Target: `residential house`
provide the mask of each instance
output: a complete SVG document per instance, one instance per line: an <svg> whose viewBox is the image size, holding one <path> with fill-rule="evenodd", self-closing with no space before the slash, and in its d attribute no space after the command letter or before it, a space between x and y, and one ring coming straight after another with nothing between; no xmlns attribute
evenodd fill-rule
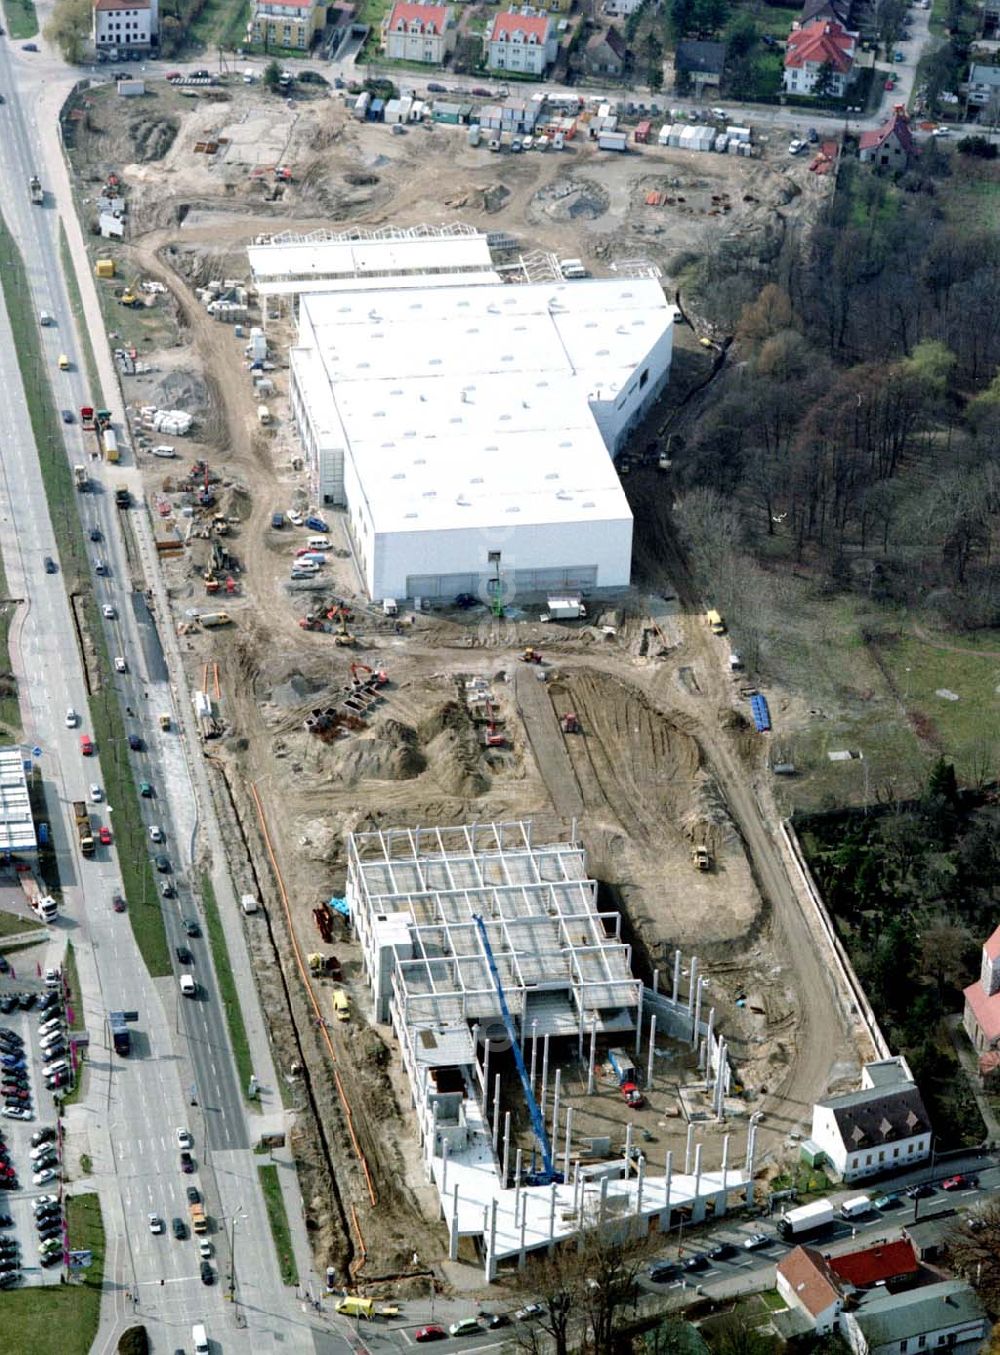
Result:
<svg viewBox="0 0 1000 1355"><path fill-rule="evenodd" d="M982 1305L970 1286L960 1281L945 1281L917 1289L895 1294L880 1293L867 1296L857 1309L843 1312L840 1318L841 1333L855 1355L927 1355L936 1350L946 1351L948 1355L975 1355L989 1332L990 1324Z"/></svg>
<svg viewBox="0 0 1000 1355"><path fill-rule="evenodd" d="M507 71L541 77L545 75L546 67L555 61L558 46L552 19L526 6L522 11L514 9L496 14L486 31L487 65L490 70L502 72Z"/></svg>
<svg viewBox="0 0 1000 1355"><path fill-rule="evenodd" d="M158 46L158 0L94 0L93 11L92 36L97 51L138 51L144 53Z"/></svg>
<svg viewBox="0 0 1000 1355"><path fill-rule="evenodd" d="M587 76L620 79L625 73L628 57L628 51L624 39L613 26L606 30L593 34L586 44L584 54L584 66Z"/></svg>
<svg viewBox="0 0 1000 1355"><path fill-rule="evenodd" d="M843 1290L865 1291L876 1286L885 1286L891 1290L905 1288L917 1280L921 1268L912 1243L905 1238L864 1248L858 1251L829 1258L829 1266Z"/></svg>
<svg viewBox="0 0 1000 1355"><path fill-rule="evenodd" d="M903 1236L912 1246L920 1262L937 1263L944 1254L948 1236L959 1222L959 1218L956 1209L946 1209L938 1213L921 1217L912 1223L904 1223L901 1229Z"/></svg>
<svg viewBox="0 0 1000 1355"><path fill-rule="evenodd" d="M776 1268L777 1290L788 1306L802 1313L806 1318L810 1327L819 1335L828 1334L834 1330L843 1307L843 1296L837 1277L821 1253L807 1246L797 1246L780 1261Z"/></svg>
<svg viewBox="0 0 1000 1355"><path fill-rule="evenodd" d="M717 88L721 83L726 57L726 43L703 41L685 40L678 43L674 59L675 84L679 77L682 82L689 81L694 87L699 97L705 88Z"/></svg>
<svg viewBox="0 0 1000 1355"><path fill-rule="evenodd" d="M996 1063L990 1056L1000 1051L1000 925L983 945L980 976L978 980L964 990L963 1026L979 1059L980 1077L986 1077L994 1071Z"/></svg>
<svg viewBox="0 0 1000 1355"><path fill-rule="evenodd" d="M864 1065L860 1091L826 1098L814 1105L810 1140L844 1182L852 1182L889 1171L915 1166L929 1157L932 1135L929 1118L905 1058L898 1056Z"/></svg>
<svg viewBox="0 0 1000 1355"><path fill-rule="evenodd" d="M844 29L850 30L850 19L851 0L804 0L803 8L798 21L798 27L804 27L817 20L833 20L840 24Z"/></svg>
<svg viewBox="0 0 1000 1355"><path fill-rule="evenodd" d="M322 31L326 22L326 6L317 4L312 0L256 0L250 27L250 40L253 46L262 47L266 50L279 49L306 52L310 50L316 35Z"/></svg>
<svg viewBox="0 0 1000 1355"><path fill-rule="evenodd" d="M970 68L968 80L963 87L969 106L984 108L996 103L1000 98L1000 66L973 63Z"/></svg>
<svg viewBox="0 0 1000 1355"><path fill-rule="evenodd" d="M859 145L859 157L862 163L875 164L878 168L905 169L916 151L904 105L900 104L894 107L892 115L879 129L861 133Z"/></svg>
<svg viewBox="0 0 1000 1355"><path fill-rule="evenodd" d="M404 60L429 64L440 65L455 46L456 29L451 8L447 6L410 0L397 0L387 17L382 22L382 48L390 60Z"/></svg>
<svg viewBox="0 0 1000 1355"><path fill-rule="evenodd" d="M857 35L849 32L836 20L816 20L804 26L794 28L788 37L784 61L784 88L787 93L809 96L813 94L821 72L830 71L825 95L842 99L853 76L855 55L857 47Z"/></svg>

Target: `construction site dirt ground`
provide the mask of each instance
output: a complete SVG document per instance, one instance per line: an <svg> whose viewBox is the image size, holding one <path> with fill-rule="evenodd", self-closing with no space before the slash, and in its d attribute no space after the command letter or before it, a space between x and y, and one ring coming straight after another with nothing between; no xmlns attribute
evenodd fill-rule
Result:
<svg viewBox="0 0 1000 1355"><path fill-rule="evenodd" d="M347 835L352 829L532 817L536 840L577 829L607 907L621 907L639 973L667 978L675 946L698 955L746 1097L746 1112L765 1111L761 1141L777 1159L791 1130L805 1127L813 1100L857 1071L859 1048L839 1020L824 962L817 954L774 842L764 747L749 731L727 663L728 645L707 632L669 545L669 482L648 469L631 478L629 495L658 509L637 517L635 588L582 623L542 625L526 607L497 622L487 611L406 613L398 626L365 603L340 516L330 513L332 546L319 597L344 599L355 644L299 627L317 592L289 590L288 562L306 533L270 528L271 513L308 505L307 478L286 409L288 317L271 326L274 427L262 430L240 340L208 315L192 289L218 278L247 278L246 244L260 232L459 222L515 236L521 249L582 257L600 274L616 260L650 259L671 288L670 264L718 231L744 243L773 235L775 216L810 211L823 187L801 165L655 149L614 159L578 142L563 154L499 156L468 147L461 129L412 127L405 137L351 120L339 100L318 98L289 105L242 86L192 100L154 81L149 99L116 102L113 90L91 93L75 123L72 147L84 215L107 172L121 175L129 210L127 243L113 246L118 283L160 282L167 291L142 296L160 326L169 317L176 345L139 354L151 370L122 378L128 405L176 404L195 415L194 437L178 439L174 463L138 453L149 510L162 529L205 533L162 561L195 688L217 667L220 737L206 744L231 825L231 865L239 882L262 887L267 924L247 920L266 1011L272 1014L276 1059L293 1090L305 1059L320 1121L294 1131L318 1265L352 1259L368 1277L404 1273L414 1253L440 1260L443 1248L390 1031L370 1029L358 950L346 932L332 939L355 1010L349 1026L332 1020L330 980L313 980L322 1030L294 959L319 949L312 909L344 891ZM647 1110L632 1113L609 1087L581 1097L579 1068L564 1073L580 1133L609 1132L619 1146L629 1117L663 1150L682 1151L686 1124L676 1115L678 1086L695 1075L688 1052L664 1042ZM327 741L303 730L303 719L349 685L352 659L388 670L389 682L360 726ZM203 578L210 529L185 472L200 457L217 477L213 509L227 517L235 594L207 604ZM505 747L488 749L464 695L468 678L483 677L495 695ZM680 330L675 370L708 371L708 357ZM235 620L227 630L188 629L192 613L221 605ZM251 176L252 167L290 164L292 184ZM285 895L278 889L250 787L255 787ZM704 874L691 867L692 844L708 847L713 867ZM541 668L518 660L527 644L544 652ZM559 716L577 713L582 733L563 734ZM646 193L663 190L673 205L647 207ZM196 141L224 148L213 155L194 151Z"/></svg>

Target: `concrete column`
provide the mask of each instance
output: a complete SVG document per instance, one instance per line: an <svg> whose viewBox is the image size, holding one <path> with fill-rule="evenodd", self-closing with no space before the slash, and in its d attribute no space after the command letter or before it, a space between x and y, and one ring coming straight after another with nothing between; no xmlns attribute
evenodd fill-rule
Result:
<svg viewBox="0 0 1000 1355"><path fill-rule="evenodd" d="M718 1052L718 1059L715 1098L715 1111L717 1120L722 1121L725 1115L725 1101L726 1079L725 1075L727 1052L726 1040L720 1037Z"/></svg>
<svg viewBox="0 0 1000 1355"><path fill-rule="evenodd" d="M703 1038L698 1043L697 1066L700 1072L706 1071L708 1064L708 1051L707 1040ZM708 1088L709 1080L710 1079L706 1078L706 1089Z"/></svg>
<svg viewBox="0 0 1000 1355"><path fill-rule="evenodd" d="M607 1196L609 1184L609 1179L605 1177L601 1179L600 1192L600 1198L598 1220L598 1226L603 1228L606 1212Z"/></svg>
<svg viewBox="0 0 1000 1355"><path fill-rule="evenodd" d="M640 984L638 992L638 1006L636 1020L636 1028L635 1055L637 1060L640 1053L641 1046L643 1004L643 988Z"/></svg>
<svg viewBox="0 0 1000 1355"><path fill-rule="evenodd" d="M633 1125L630 1121L626 1127L626 1135L624 1153L625 1170L624 1171L624 1179L629 1181L631 1174Z"/></svg>
<svg viewBox="0 0 1000 1355"><path fill-rule="evenodd" d="M695 1150L695 1165L694 1169L695 1181L694 1192L695 1196L692 1209L692 1222L701 1221L705 1216L705 1204L700 1198L700 1190L702 1170L702 1144L698 1143Z"/></svg>
<svg viewBox="0 0 1000 1355"><path fill-rule="evenodd" d="M497 1271L496 1261L495 1257L498 1201L495 1195L490 1203L490 1215L489 1236L486 1271L486 1278L488 1283L495 1279Z"/></svg>
<svg viewBox="0 0 1000 1355"><path fill-rule="evenodd" d="M712 1045L714 1033L715 1009L714 1006L710 1008L707 1022L706 1043L705 1082L706 1089L710 1086L712 1074Z"/></svg>
<svg viewBox="0 0 1000 1355"><path fill-rule="evenodd" d="M523 1271L525 1264L525 1259L526 1255L525 1248L526 1216L526 1208L522 1214L520 1226L520 1242L518 1260L518 1269Z"/></svg>
<svg viewBox="0 0 1000 1355"><path fill-rule="evenodd" d="M728 1165L730 1144L730 1135L726 1134L723 1138L721 1170L724 1183L725 1182L728 1169Z"/></svg>
<svg viewBox="0 0 1000 1355"><path fill-rule="evenodd" d="M554 1154L558 1153L558 1122L560 1106L561 1086L561 1069L557 1068L555 1072L551 1129L551 1136Z"/></svg>
<svg viewBox="0 0 1000 1355"><path fill-rule="evenodd" d="M483 1080L484 1108L484 1116L488 1117L489 1113L489 1073L490 1051L490 1042L488 1039L485 1044L482 1074ZM474 1041L477 1037L478 1027L475 1027L473 1034Z"/></svg>
<svg viewBox="0 0 1000 1355"><path fill-rule="evenodd" d="M569 1167L571 1146L572 1124L574 1109L571 1105L567 1110L566 1118L565 1139L564 1166L564 1179L569 1180Z"/></svg>
<svg viewBox="0 0 1000 1355"><path fill-rule="evenodd" d="M519 1146L516 1151L515 1164L515 1198L514 1202L515 1216L515 1226L517 1222L517 1217L521 1195L522 1166L523 1150Z"/></svg>
<svg viewBox="0 0 1000 1355"><path fill-rule="evenodd" d="M636 1216L641 1217L642 1211L643 1196L645 1169L645 1157L639 1159L637 1174L636 1210L635 1210Z"/></svg>
<svg viewBox="0 0 1000 1355"><path fill-rule="evenodd" d="M596 1012L592 1018L589 1058L588 1065L587 1096L592 1095L594 1087L594 1069L596 1049L597 1019Z"/></svg>
<svg viewBox="0 0 1000 1355"><path fill-rule="evenodd" d="M550 1037L548 1032L543 1038L542 1077L541 1093L539 1101L539 1106L542 1118L544 1123L547 1098L547 1092L549 1061L549 1045Z"/></svg>
<svg viewBox="0 0 1000 1355"><path fill-rule="evenodd" d="M505 1115L504 1125L503 1154L502 1170L503 1176L503 1187L507 1188L509 1181L509 1163L510 1143L511 1121L511 1112L507 1111Z"/></svg>
<svg viewBox="0 0 1000 1355"><path fill-rule="evenodd" d="M439 1103L436 1099L433 1104L432 1126L430 1138L430 1149L428 1155L428 1164L431 1164L436 1153L436 1139L439 1110Z"/></svg>
<svg viewBox="0 0 1000 1355"><path fill-rule="evenodd" d="M585 1027L584 1010L581 1005L578 1028L578 1061L582 1064L583 1060Z"/></svg>
<svg viewBox="0 0 1000 1355"><path fill-rule="evenodd" d="M704 978L699 978L696 989L695 996L695 1004L692 1029L692 1047L696 1048L700 1037L699 1033L699 1029L704 983Z"/></svg>
<svg viewBox="0 0 1000 1355"><path fill-rule="evenodd" d="M654 968L653 975L653 980L652 991L654 996L658 994L659 978L659 970Z"/></svg>
<svg viewBox="0 0 1000 1355"><path fill-rule="evenodd" d="M687 1127L687 1131L685 1151L684 1175L690 1175L691 1153L695 1129L694 1123L689 1123Z"/></svg>
<svg viewBox="0 0 1000 1355"><path fill-rule="evenodd" d="M533 1020L531 1024L531 1037L532 1041L531 1050L530 1073L530 1083L533 1095L535 1093L536 1083L537 1038L537 1020Z"/></svg>
<svg viewBox="0 0 1000 1355"><path fill-rule="evenodd" d="M657 1015L653 1013L650 1020L649 1040L646 1077L646 1084L647 1090L652 1087L657 1021Z"/></svg>
<svg viewBox="0 0 1000 1355"><path fill-rule="evenodd" d="M698 956L692 956L689 978L688 1007L689 1016L693 1012L698 976Z"/></svg>
<svg viewBox="0 0 1000 1355"><path fill-rule="evenodd" d="M442 1167L441 1190L442 1195L446 1192L447 1188L448 1161L449 1151L449 1140L446 1138L443 1143L442 1154Z"/></svg>
<svg viewBox="0 0 1000 1355"><path fill-rule="evenodd" d="M580 1163L578 1159L574 1165L574 1186L573 1209L578 1221L580 1220L581 1208L581 1204L583 1196L583 1182L580 1175Z"/></svg>
<svg viewBox="0 0 1000 1355"><path fill-rule="evenodd" d="M553 1181L550 1191L549 1232L549 1249L550 1253L554 1249L555 1233L555 1217L558 1185Z"/></svg>
<svg viewBox="0 0 1000 1355"><path fill-rule="evenodd" d="M672 1003L678 1004L681 963L681 952L679 948L674 952L674 964L672 994Z"/></svg>
<svg viewBox="0 0 1000 1355"><path fill-rule="evenodd" d="M494 1153L497 1152L499 1137L500 1098L501 1082L501 1074L496 1074L495 1079L493 1105L493 1118L492 1137Z"/></svg>
<svg viewBox="0 0 1000 1355"><path fill-rule="evenodd" d="M449 1259L454 1262L458 1259L458 1185L456 1184L453 1191L453 1197L451 1223L449 1231Z"/></svg>
<svg viewBox="0 0 1000 1355"><path fill-rule="evenodd" d="M666 1231L669 1227L673 1162L673 1152L668 1150L666 1154L665 1167L665 1193L663 1210L661 1214L660 1225L661 1231Z"/></svg>

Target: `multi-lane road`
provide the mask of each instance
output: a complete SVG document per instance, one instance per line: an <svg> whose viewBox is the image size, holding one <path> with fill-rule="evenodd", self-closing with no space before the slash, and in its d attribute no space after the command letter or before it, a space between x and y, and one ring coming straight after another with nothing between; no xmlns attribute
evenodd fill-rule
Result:
<svg viewBox="0 0 1000 1355"><path fill-rule="evenodd" d="M78 509L87 535L96 600L111 613L104 621L109 652L126 658L126 672L104 674L109 697L131 712L126 727L143 741L141 753L122 746L98 749L98 758L82 758L78 736L91 728L85 679L62 573L46 574L44 557L59 559L60 541L72 527L65 515L54 524L46 500L8 317L0 309L0 374L8 404L0 440L0 537L10 596L24 600L11 635L27 742L41 748L40 764L64 894L63 923L74 939L91 1048L86 1099L69 1113L70 1132L85 1136L108 1228L107 1297L97 1349L112 1345L119 1323L136 1311L149 1328L156 1349L174 1348L189 1339L191 1323L204 1320L218 1350L236 1342L240 1326L250 1329L253 1350L312 1351L316 1346L311 1319L282 1285L257 1177L247 1120L206 940L185 935L184 919L201 920L191 873L201 827L170 675L143 589L134 587L114 500L115 469L90 458L92 438L75 423L64 427L67 459L89 466L94 488L79 496ZM34 125L39 88L18 89L25 70L0 40L0 173L7 188L2 211L25 259L34 313L49 311L56 324L41 329L43 359L58 409L104 402L85 385L80 337L76 331L60 260L57 219L51 192L42 208L30 203L27 178L45 162L40 137L57 138L57 128ZM127 915L115 913L110 900L121 888L118 852L168 854L177 895L161 902L172 955L182 943L191 950L200 991L197 1000L181 999L176 976L151 980L141 960ZM103 783L100 762L132 758L136 778L150 781L156 794L143 804L147 835L100 848L90 861L80 856L69 805ZM170 1236L170 1219L188 1217L185 1188L193 1182L205 1195L214 1231L216 1284L202 1285L196 1243ZM115 1007L138 1010L133 1055L125 1061L109 1052L104 1014ZM196 1175L181 1175L176 1130L181 1125L193 1132ZM115 830L115 805L93 805L94 817ZM167 1219L167 1234L153 1236L146 1220L151 1211ZM236 1250L236 1304L229 1301L233 1238ZM162 849L147 837L152 822L165 832ZM70 706L81 716L77 728L66 727ZM159 713L171 713L171 731L160 730ZM61 352L71 358L68 372L57 369ZM97 316L95 342L105 342Z"/></svg>

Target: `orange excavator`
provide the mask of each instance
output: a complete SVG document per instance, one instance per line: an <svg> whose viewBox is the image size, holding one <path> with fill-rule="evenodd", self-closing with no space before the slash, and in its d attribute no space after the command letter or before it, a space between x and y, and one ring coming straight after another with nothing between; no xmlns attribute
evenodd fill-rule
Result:
<svg viewBox="0 0 1000 1355"><path fill-rule="evenodd" d="M492 702L488 702L486 708L488 720L486 729L482 736L484 746L488 748L501 748L506 747L506 736L497 724L497 711Z"/></svg>
<svg viewBox="0 0 1000 1355"><path fill-rule="evenodd" d="M367 684L369 680L377 687L384 687L389 681L388 673L383 669L377 670L363 662L355 661L350 664L350 673L353 686L360 687ZM368 674L367 678L359 675Z"/></svg>

